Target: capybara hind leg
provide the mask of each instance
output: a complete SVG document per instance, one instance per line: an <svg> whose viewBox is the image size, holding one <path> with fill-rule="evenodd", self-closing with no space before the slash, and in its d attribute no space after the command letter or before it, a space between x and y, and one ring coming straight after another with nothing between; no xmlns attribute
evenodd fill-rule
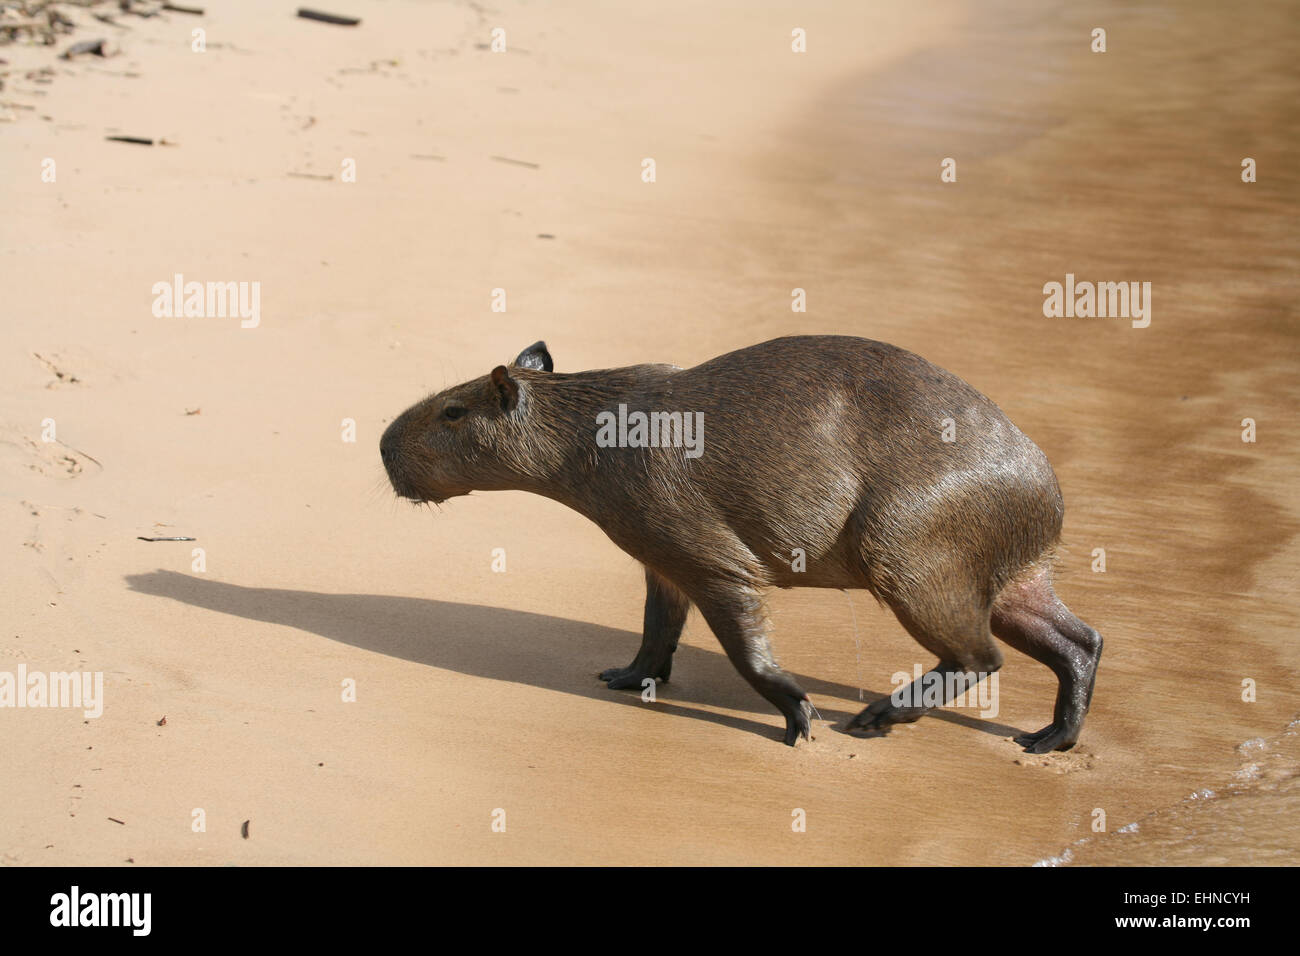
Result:
<svg viewBox="0 0 1300 956"><path fill-rule="evenodd" d="M1077 742L1090 704L1103 642L1098 633L1071 613L1053 592L1048 572L1042 571L1032 578L1008 585L994 603L991 622L994 633L1008 644L1049 667L1059 679L1052 724L1038 731L1016 737L1014 741L1032 753L1045 753L1055 750L1068 750Z"/></svg>
<svg viewBox="0 0 1300 956"><path fill-rule="evenodd" d="M729 593L695 594L695 602L737 670L760 694L780 710L786 719L784 742L793 747L799 737L810 739L812 708L806 694L789 674L782 670L775 661L766 635L767 621L760 598L753 592L736 588Z"/></svg>
<svg viewBox="0 0 1300 956"><path fill-rule="evenodd" d="M646 572L647 593L644 612L642 645L631 664L627 667L609 669L598 675L611 689L642 688L645 679L668 680L671 672L672 657L676 649L689 611L690 601L678 588L647 567Z"/></svg>
<svg viewBox="0 0 1300 956"><path fill-rule="evenodd" d="M1001 667L1002 657L989 632L987 616L978 606L978 601L973 598L968 602L953 604L937 603L931 606L917 608L895 603L894 610L901 623L923 647L940 657L940 663L907 686L871 704L850 721L848 728L886 733L892 724L913 722L937 706L943 706L964 695L986 677Z"/></svg>
<svg viewBox="0 0 1300 956"><path fill-rule="evenodd" d="M969 670L959 665L941 662L907 686L871 704L850 721L848 729L886 733L893 724L914 722L936 706L943 706L971 690L993 670Z"/></svg>

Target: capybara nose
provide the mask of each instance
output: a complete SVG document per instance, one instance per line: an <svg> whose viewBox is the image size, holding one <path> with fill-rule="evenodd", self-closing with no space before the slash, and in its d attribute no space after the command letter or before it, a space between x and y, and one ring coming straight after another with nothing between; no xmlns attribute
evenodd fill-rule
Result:
<svg viewBox="0 0 1300 956"><path fill-rule="evenodd" d="M394 476L398 463L401 428L399 419L391 423L382 435L380 442L380 455L391 480Z"/></svg>

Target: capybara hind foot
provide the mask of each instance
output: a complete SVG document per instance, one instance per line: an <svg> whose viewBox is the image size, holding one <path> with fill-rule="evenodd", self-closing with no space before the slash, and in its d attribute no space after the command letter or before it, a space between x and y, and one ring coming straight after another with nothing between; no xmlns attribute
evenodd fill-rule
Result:
<svg viewBox="0 0 1300 956"><path fill-rule="evenodd" d="M671 666L671 660L656 670L634 661L631 665L621 668L613 668L605 670L598 675L600 680L606 682L609 689L643 689L646 678L668 682Z"/></svg>
<svg viewBox="0 0 1300 956"><path fill-rule="evenodd" d="M1037 754L1070 749L1078 740L1090 705L1103 643L1101 636L1091 627L1071 613L1054 592L1049 571L1043 568L1033 575L1006 587L992 607L991 623L994 633L1007 643L1049 667L1059 678L1052 724L1036 732L1014 738L1027 752Z"/></svg>
<svg viewBox="0 0 1300 956"><path fill-rule="evenodd" d="M996 671L1001 665L1001 654L986 640L976 657L966 652L967 665L943 661L905 687L872 703L849 722L848 730L864 730L883 736L893 724L915 722L937 706L944 706L973 688L989 673ZM931 645L940 646L944 643L930 634L925 638ZM902 618L909 625L915 627L915 619L909 615Z"/></svg>
<svg viewBox="0 0 1300 956"><path fill-rule="evenodd" d="M1025 752L1033 754L1043 754L1058 750L1064 751L1070 749L1076 744L1078 736L1078 728L1052 724L1036 732L1023 734L1014 738L1014 742L1024 748Z"/></svg>
<svg viewBox="0 0 1300 956"><path fill-rule="evenodd" d="M892 703L890 696L874 702L863 710L850 721L847 727L848 731L859 730L885 735L894 724L916 722L929 708L911 707L900 707Z"/></svg>

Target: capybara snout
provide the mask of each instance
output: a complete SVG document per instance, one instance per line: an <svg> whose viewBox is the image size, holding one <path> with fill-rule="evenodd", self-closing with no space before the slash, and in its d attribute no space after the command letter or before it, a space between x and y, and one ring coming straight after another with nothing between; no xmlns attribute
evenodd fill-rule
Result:
<svg viewBox="0 0 1300 956"><path fill-rule="evenodd" d="M409 413L403 413L387 427L380 440L380 455L391 485L398 496L417 501L425 500L411 480L409 457L405 449L407 430L409 426Z"/></svg>
<svg viewBox="0 0 1300 956"><path fill-rule="evenodd" d="M416 501L441 501L476 490L527 490L556 500L586 515L645 567L647 590L641 648L630 665L601 673L610 688L641 688L646 681L667 680L688 609L696 606L742 676L786 717L785 742L811 735L808 697L772 655L761 593L767 587L863 588L891 608L908 632L939 661L912 686L870 706L848 726L882 733L895 723L913 721L999 668L1002 658L995 637L1051 668L1060 681L1052 724L1018 741L1035 752L1073 747L1090 703L1102 642L1096 631L1071 614L1052 589L1051 566L1064 515L1060 489L1045 455L993 402L958 377L901 348L845 336L793 336L741 349L691 368L649 365L560 374L540 341L489 374L427 398L398 416L381 439L381 456L396 493ZM638 441L622 426L636 414L652 421L697 423L696 442ZM937 684L946 690L939 701L927 690Z"/></svg>

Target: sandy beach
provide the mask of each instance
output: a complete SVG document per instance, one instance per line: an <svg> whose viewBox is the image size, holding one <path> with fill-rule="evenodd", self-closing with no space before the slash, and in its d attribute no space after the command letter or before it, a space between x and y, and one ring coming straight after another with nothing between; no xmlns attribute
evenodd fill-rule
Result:
<svg viewBox="0 0 1300 956"><path fill-rule="evenodd" d="M102 673L103 709L0 707L0 862L11 865L534 864L1300 864L1297 605L1300 435L1300 191L1294 166L1300 117L1300 27L1291 4L1268 0L1240 17L1213 3L886 3L548 4L347 0L355 28L300 20L288 4L207 0L205 15L119 16L117 27L67 7L77 27L54 46L0 45L0 268L5 346L0 352L0 671ZM865 591L787 590L770 595L774 649L817 706L812 742L781 746L782 718L740 678L697 613L653 705L595 679L637 651L644 593L641 567L583 517L541 497L501 491L422 508L395 500L377 451L385 424L423 395L480 375L544 338L560 372L662 361L685 366L783 334L855 334L911 349L984 391L1049 455L1067 504L1057 592L1107 638L1092 710L1075 750L1031 757L1009 739L1050 722L1055 677L1007 647L996 717L950 707L875 740L846 734L846 720L929 657ZM1044 284L1077 280L1150 282L1149 320L1044 316ZM156 285L184 281L258 284L257 318L158 316ZM57 58L73 41L107 37L117 55ZM1093 28L1107 29L1107 52L1089 50Z"/></svg>

